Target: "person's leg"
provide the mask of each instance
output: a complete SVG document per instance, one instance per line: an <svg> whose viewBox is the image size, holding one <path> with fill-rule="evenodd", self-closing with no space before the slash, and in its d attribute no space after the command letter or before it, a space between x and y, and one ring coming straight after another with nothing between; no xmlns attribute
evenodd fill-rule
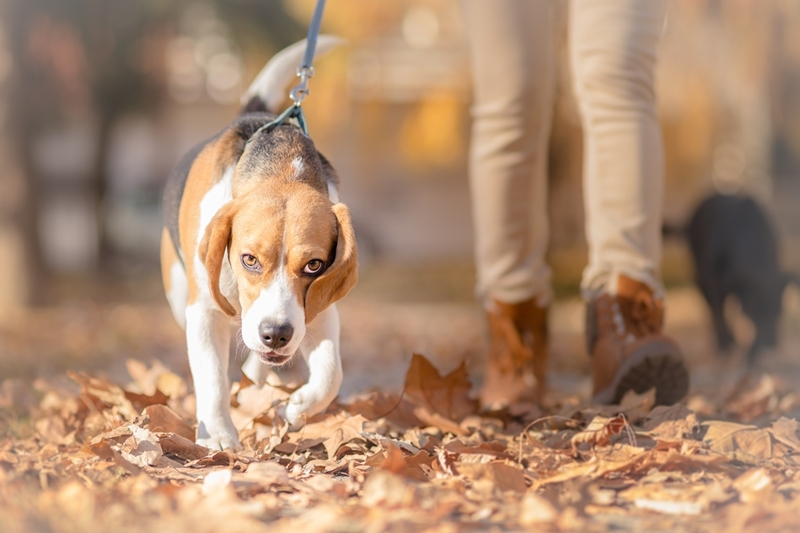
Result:
<svg viewBox="0 0 800 533"><path fill-rule="evenodd" d="M547 245L547 147L551 118L555 76L553 44L554 5L551 0L462 0L472 61L474 86L473 123L470 156L470 184L472 198L478 297L486 304L492 339L487 380L482 392L483 404L516 399L521 393L511 384L492 383L493 364L505 358L508 367L534 360L531 350L539 352L537 371L542 381L546 339L545 309L551 299L550 272L544 258ZM529 331L536 338L539 348L526 338Z"/></svg>
<svg viewBox="0 0 800 533"><path fill-rule="evenodd" d="M584 191L589 262L584 272L582 290L588 302L587 335L594 376L595 399L605 402L617 402L628 388L641 392L655 386L659 403L672 403L684 395L688 386L688 377L677 346L661 334L663 289L660 278L662 206L664 171L663 144L657 115L654 88L654 71L666 4L666 0L572 0L570 15L570 41L575 90L584 129Z"/></svg>
<svg viewBox="0 0 800 533"><path fill-rule="evenodd" d="M663 146L654 93L654 72L666 1L662 0L572 0L570 16L570 41L575 90L584 129L584 196L589 259L582 286L584 293L591 293L607 284L613 284L616 276L622 274L643 282L660 294L661 223L664 169Z"/></svg>

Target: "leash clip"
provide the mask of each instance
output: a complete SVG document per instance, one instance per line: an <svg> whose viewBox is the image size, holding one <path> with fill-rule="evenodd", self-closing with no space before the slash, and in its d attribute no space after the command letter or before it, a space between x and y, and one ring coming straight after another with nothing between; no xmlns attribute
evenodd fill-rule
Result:
<svg viewBox="0 0 800 533"><path fill-rule="evenodd" d="M308 80L314 76L314 70L313 66L302 66L297 69L297 76L301 79L300 84L291 89L290 94L290 99L294 102L296 106L300 106L305 98L310 92L308 85Z"/></svg>

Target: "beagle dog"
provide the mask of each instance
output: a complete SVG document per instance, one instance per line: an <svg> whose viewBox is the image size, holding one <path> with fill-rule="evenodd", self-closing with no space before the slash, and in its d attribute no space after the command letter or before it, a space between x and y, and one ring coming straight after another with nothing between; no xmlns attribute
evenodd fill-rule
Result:
<svg viewBox="0 0 800 533"><path fill-rule="evenodd" d="M304 40L282 51L267 64L242 99L247 103L239 117L213 138L196 146L181 160L168 179L163 200L165 227L162 234L161 259L164 289L176 321L185 329L189 360L196 393L197 443L215 450L239 446L238 433L231 420L228 374L231 325L240 323L239 340L250 353L244 370L253 381L264 382L259 368L284 365L300 354L309 367L309 381L292 394L283 414L291 424L324 410L337 395L343 378L339 352L339 317L334 303L345 296L357 282L357 249L349 211L338 199L338 178L333 168L298 127L287 122L268 131L259 128L274 119L306 46ZM321 35L317 45L318 54L336 45L340 39Z"/></svg>

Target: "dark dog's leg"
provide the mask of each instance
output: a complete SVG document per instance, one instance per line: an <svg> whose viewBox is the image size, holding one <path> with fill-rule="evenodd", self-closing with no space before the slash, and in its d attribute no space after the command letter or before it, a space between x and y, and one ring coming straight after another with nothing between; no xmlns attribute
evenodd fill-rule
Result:
<svg viewBox="0 0 800 533"><path fill-rule="evenodd" d="M719 280L701 279L698 280L698 284L708 303L712 316L713 325L717 340L717 345L720 352L727 354L736 342L725 320L724 313L724 302L727 294L719 288Z"/></svg>

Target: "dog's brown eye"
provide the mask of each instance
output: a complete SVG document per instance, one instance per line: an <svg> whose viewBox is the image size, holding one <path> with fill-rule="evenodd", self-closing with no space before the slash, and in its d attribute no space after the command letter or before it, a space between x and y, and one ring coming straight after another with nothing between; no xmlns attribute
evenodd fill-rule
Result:
<svg viewBox="0 0 800 533"><path fill-rule="evenodd" d="M259 265L258 259L254 256L249 254L243 254L241 257L241 261L244 266L249 269L254 270L258 269Z"/></svg>
<svg viewBox="0 0 800 533"><path fill-rule="evenodd" d="M304 268L303 272L309 274L314 274L319 273L322 269L324 265L323 261L316 259L312 259L314 260L309 261Z"/></svg>

